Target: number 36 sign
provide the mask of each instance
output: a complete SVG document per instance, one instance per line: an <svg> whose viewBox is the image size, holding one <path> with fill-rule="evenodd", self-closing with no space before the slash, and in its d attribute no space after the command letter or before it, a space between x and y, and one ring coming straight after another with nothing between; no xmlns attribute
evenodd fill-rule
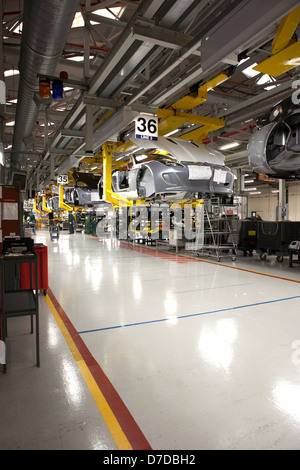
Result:
<svg viewBox="0 0 300 470"><path fill-rule="evenodd" d="M138 138L149 140L157 140L158 138L158 120L156 117L150 116L141 115L135 119L135 137Z"/></svg>

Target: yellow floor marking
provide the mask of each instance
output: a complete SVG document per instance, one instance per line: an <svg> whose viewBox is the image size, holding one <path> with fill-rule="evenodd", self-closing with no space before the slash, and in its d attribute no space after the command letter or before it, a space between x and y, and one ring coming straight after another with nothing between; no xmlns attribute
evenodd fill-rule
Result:
<svg viewBox="0 0 300 470"><path fill-rule="evenodd" d="M87 366L79 351L51 301L48 295L46 295L45 299L62 333L73 356L89 389L98 408L115 442L119 450L133 450L123 431L97 384Z"/></svg>

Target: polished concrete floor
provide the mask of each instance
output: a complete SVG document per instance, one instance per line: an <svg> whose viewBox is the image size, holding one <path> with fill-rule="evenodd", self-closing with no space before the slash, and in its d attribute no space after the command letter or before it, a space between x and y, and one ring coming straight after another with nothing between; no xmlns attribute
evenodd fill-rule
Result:
<svg viewBox="0 0 300 470"><path fill-rule="evenodd" d="M48 245L49 287L47 295L40 294L40 328L41 368L35 366L34 338L29 333L29 320L25 317L10 320L7 347L7 374L0 374L0 398L1 408L0 449L94 449L105 450L128 449L178 450L227 449L300 449L300 264L289 268L287 260L279 264L273 256L262 262L258 256L248 257L238 256L237 260L225 259L219 263L208 257L194 258L113 240L105 240L81 233L61 232L59 240L51 241L47 230L39 230L34 241Z"/></svg>

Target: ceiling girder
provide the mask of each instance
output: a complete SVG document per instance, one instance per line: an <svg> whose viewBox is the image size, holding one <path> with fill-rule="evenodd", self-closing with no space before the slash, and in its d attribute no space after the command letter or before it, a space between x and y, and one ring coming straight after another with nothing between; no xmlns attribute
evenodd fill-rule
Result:
<svg viewBox="0 0 300 470"><path fill-rule="evenodd" d="M257 37L262 35L271 25L279 21L289 11L299 5L299 0L293 0L277 1L271 0L244 0L235 8L229 16L222 18L214 28L206 36L201 48L201 61L203 70L207 72L214 66L216 62L220 62L232 52L236 50L242 51L248 45L249 40L254 41Z"/></svg>
<svg viewBox="0 0 300 470"><path fill-rule="evenodd" d="M55 171L61 171L76 165L85 155L85 142L78 144L78 139L82 139L93 132L93 151L96 152L106 141L111 140L131 125L134 118L141 112L156 113L157 108L168 107L188 93L189 87L201 80L205 81L225 69L224 64L236 64L240 52L254 48L253 62L258 55L255 47L259 41L263 42L280 19L298 3L294 0L261 2L260 0L211 2L195 0L142 0L127 22L101 17L92 13L100 4L91 7L87 4L88 11L83 11L85 17L90 21L97 21L99 25L116 27L112 34L118 38L114 41L110 35L104 38L101 29L96 41L107 38L107 44L112 44L110 51L101 54L101 65L91 65L92 79L77 84L83 89L68 115L57 112L57 119L61 122L49 139L49 148L45 148L42 159L46 161L53 155L66 157ZM269 106L273 99L284 96L290 84L285 83L267 94L260 93L253 97L243 100L236 87L230 86L234 94L228 94L228 102L231 108L221 113L215 105L213 117L218 118L226 117L226 127L234 126L246 117L249 109L254 112L254 106ZM218 95L211 92L207 97L206 108L212 112L214 102L218 105ZM48 107L47 116L55 121L56 112ZM93 124L89 121L89 129L86 128L87 108ZM196 133L186 133L183 137L195 135L202 132L196 129ZM115 4L111 1L101 2L101 6ZM43 183L50 182L47 175ZM195 117L202 111L195 110ZM269 99L268 104L264 102L267 95ZM36 168L40 172L43 176L43 170ZM222 93L218 92L220 101ZM203 13L203 21L199 12ZM246 23L247 27L241 26Z"/></svg>

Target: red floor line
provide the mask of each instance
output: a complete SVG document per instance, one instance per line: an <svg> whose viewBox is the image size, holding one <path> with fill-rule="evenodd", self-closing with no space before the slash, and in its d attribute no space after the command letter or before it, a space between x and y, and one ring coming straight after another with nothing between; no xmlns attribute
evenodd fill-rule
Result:
<svg viewBox="0 0 300 470"><path fill-rule="evenodd" d="M139 427L132 416L119 395L109 380L100 366L94 358L87 347L63 309L54 295L50 288L47 292L50 299L73 340L80 353L107 402L131 445L134 450L152 450L150 445Z"/></svg>
<svg viewBox="0 0 300 470"><path fill-rule="evenodd" d="M225 264L219 262L201 259L197 259L189 258L189 255L183 254L178 254L177 256L182 259L185 259L190 261L191 262L203 262L213 264L219 266L251 273L263 276L279 279L297 283L300 283L300 280L289 278L282 276L274 275L257 271L236 266L232 266ZM144 253L152 256L156 256L157 255L151 253L152 248L148 247L144 247ZM131 249L135 250L135 247L131 247L131 246L125 243L122 243L122 246L120 243L120 246L127 249ZM179 260L176 262L180 262Z"/></svg>
<svg viewBox="0 0 300 470"><path fill-rule="evenodd" d="M173 261L174 261L181 264L193 262L198 262L202 260L198 260L187 258L185 258L180 255L169 253L164 252L152 251L150 247L133 246L129 245L126 243L121 242L120 245L122 248L131 249L135 251L162 259Z"/></svg>

